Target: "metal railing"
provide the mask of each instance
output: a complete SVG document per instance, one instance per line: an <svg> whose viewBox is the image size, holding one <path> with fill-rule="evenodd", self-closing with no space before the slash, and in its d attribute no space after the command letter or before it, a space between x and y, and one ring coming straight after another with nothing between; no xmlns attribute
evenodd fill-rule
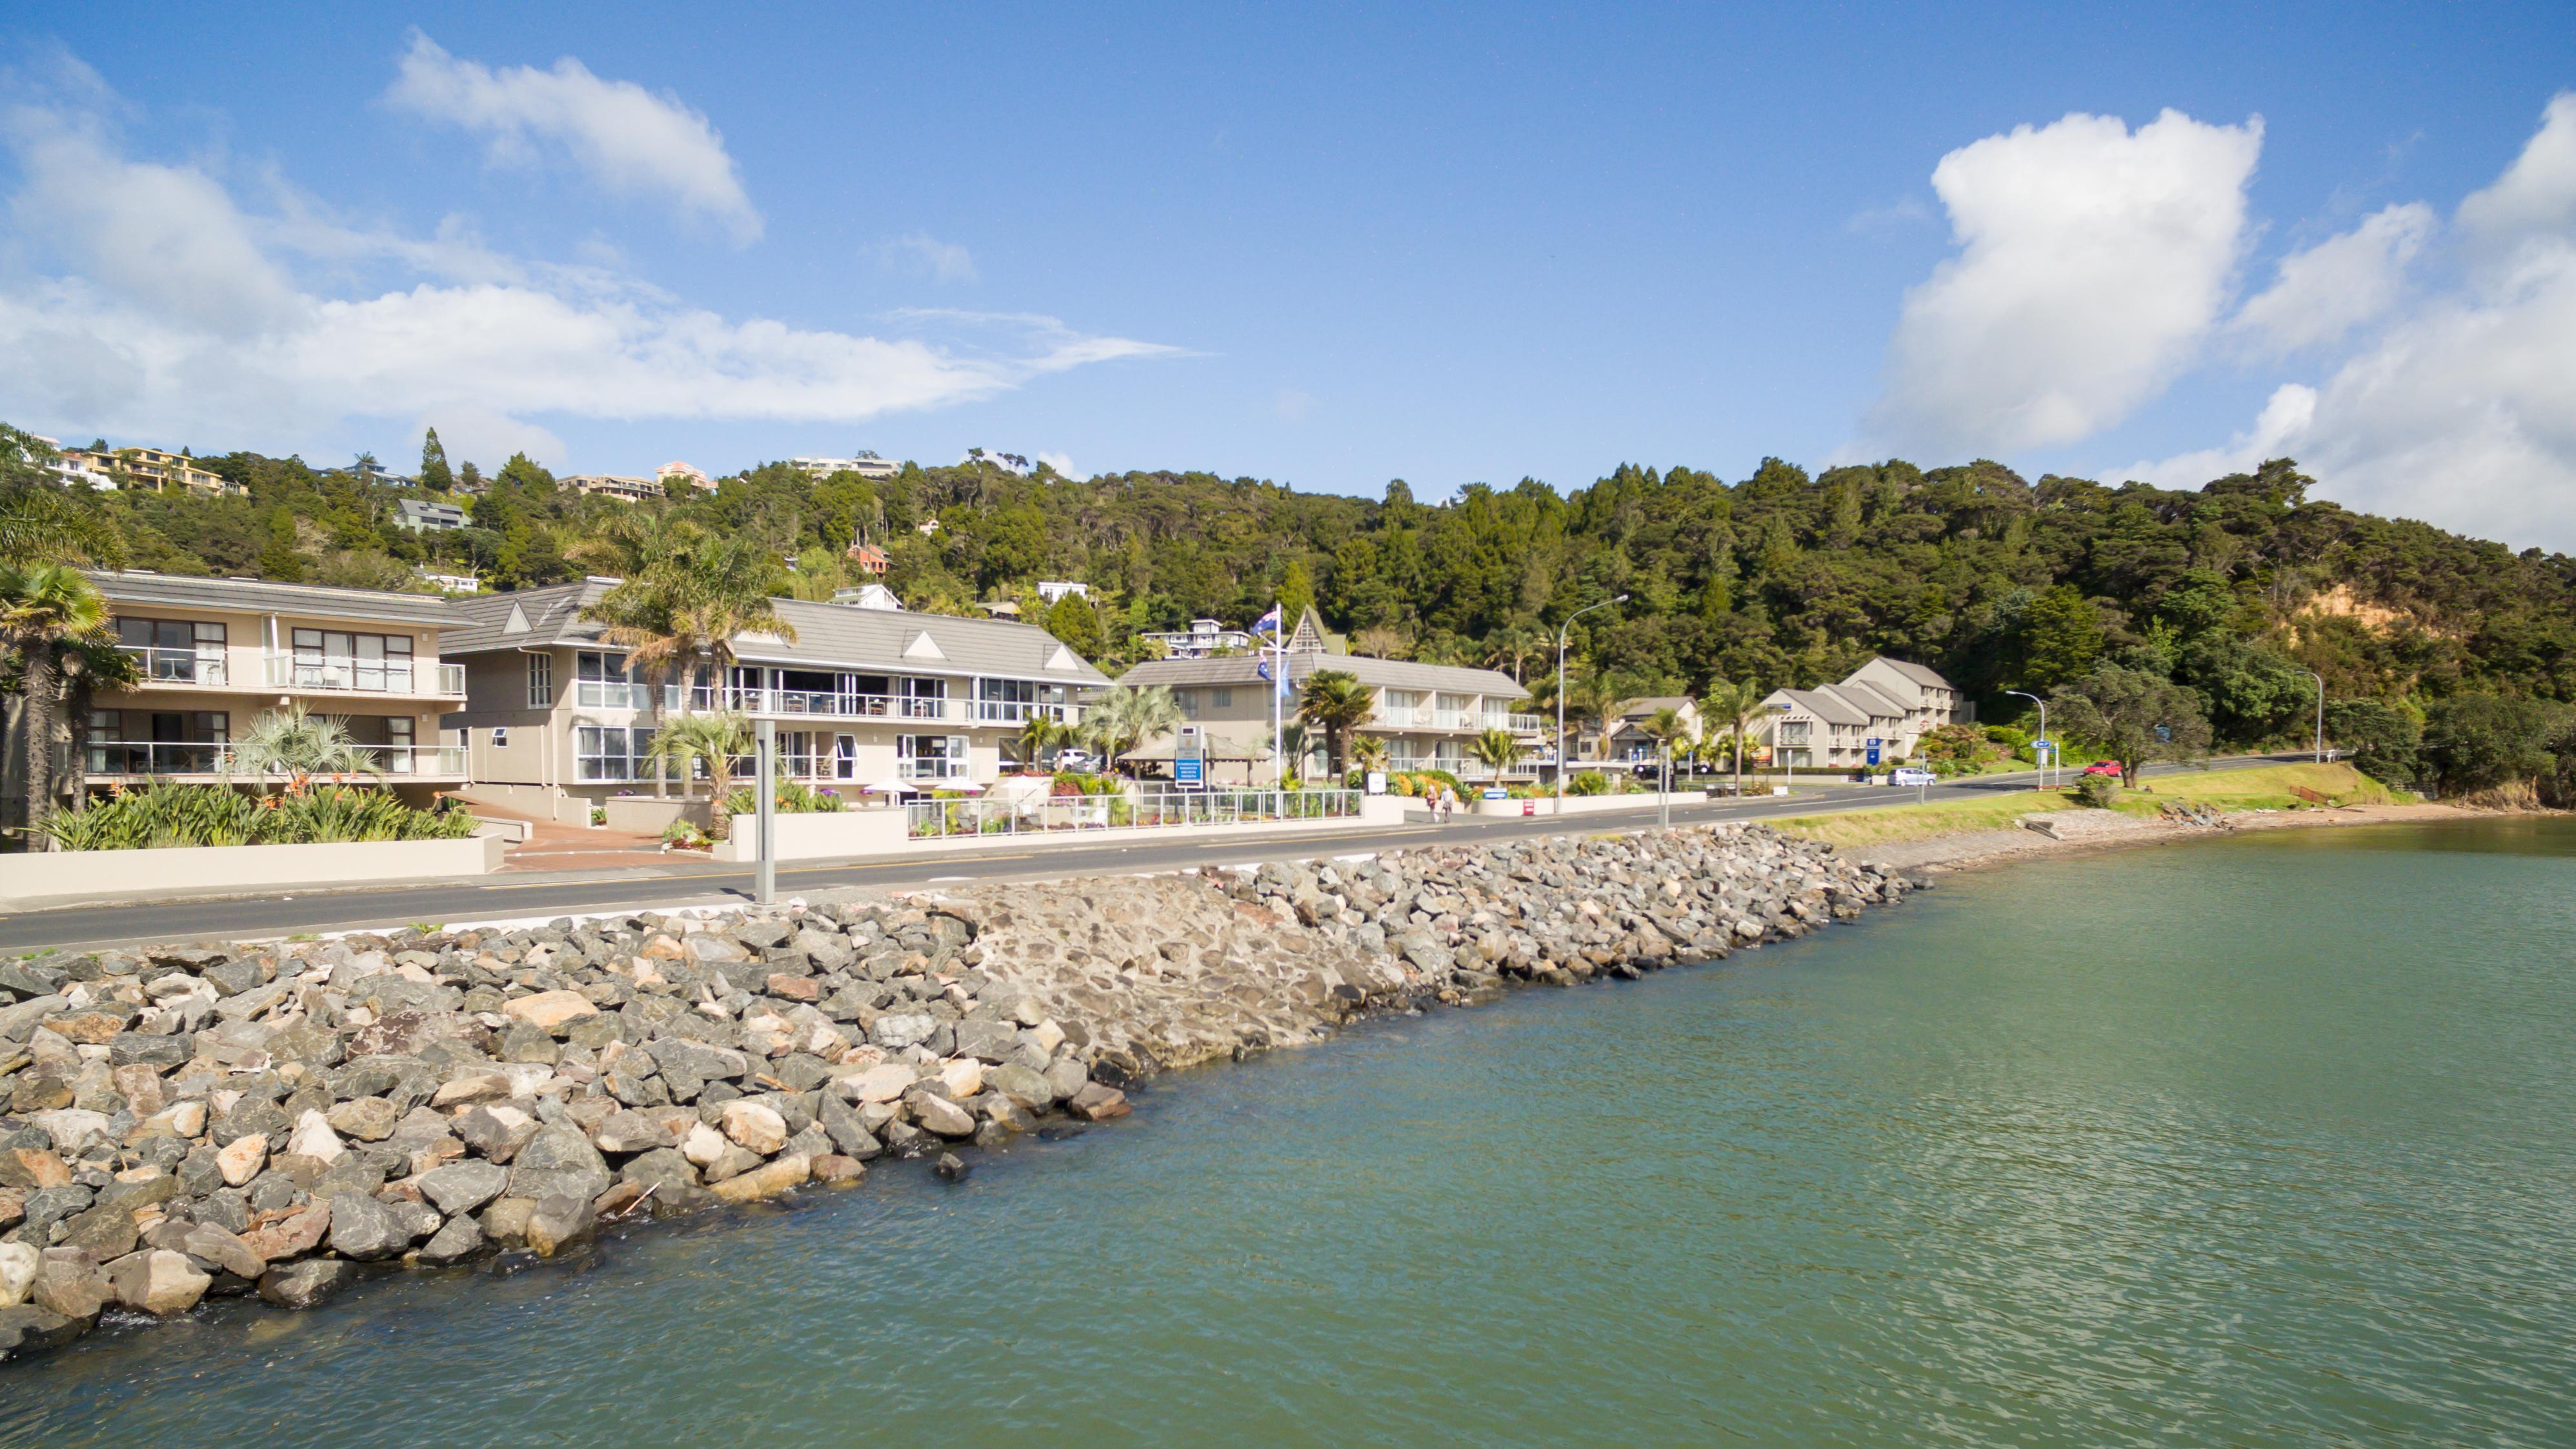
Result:
<svg viewBox="0 0 2576 1449"><path fill-rule="evenodd" d="M226 774L232 765L232 745L222 742L144 742L112 741L86 744L86 769L92 776L124 776L141 777ZM466 772L466 750L460 746L424 745L372 745L359 747L375 768L389 778L462 777Z"/></svg>
<svg viewBox="0 0 2576 1449"><path fill-rule="evenodd" d="M412 695L416 692L438 697L462 697L466 692L463 664L422 665L409 660L373 660L342 656L303 656L273 652L262 655L265 686L284 689Z"/></svg>
<svg viewBox="0 0 2576 1449"><path fill-rule="evenodd" d="M1484 727L1525 734L1544 733L1552 729L1552 721L1538 715L1515 713L1489 713L1484 716Z"/></svg>
<svg viewBox="0 0 2576 1449"><path fill-rule="evenodd" d="M963 759L927 758L898 758L898 778L908 781L936 781L962 780L969 777L969 764Z"/></svg>
<svg viewBox="0 0 2576 1449"><path fill-rule="evenodd" d="M222 652L200 653L193 648L120 645L119 651L136 660L145 683L155 685L178 684L220 687L227 684L226 658Z"/></svg>
<svg viewBox="0 0 2576 1449"><path fill-rule="evenodd" d="M1142 795L1033 796L1015 799L938 799L906 802L907 835L913 837L989 836L1179 826L1217 826L1353 818L1361 813L1362 792L1350 790L1216 790L1193 792L1165 792Z"/></svg>

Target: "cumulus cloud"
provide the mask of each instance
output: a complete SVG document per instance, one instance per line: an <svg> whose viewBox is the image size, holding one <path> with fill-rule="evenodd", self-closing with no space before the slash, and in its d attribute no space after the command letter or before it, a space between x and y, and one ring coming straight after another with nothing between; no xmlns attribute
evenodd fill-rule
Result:
<svg viewBox="0 0 2576 1449"><path fill-rule="evenodd" d="M273 445L320 437L348 418L453 419L494 447L552 443L534 418L859 420L993 396L1040 377L1101 361L1174 353L1151 343L1078 332L1051 316L921 314L914 332L966 332L943 341L871 336L714 314L600 268L539 265L495 255L454 225L425 241L343 226L308 201L256 215L210 170L129 158L103 119L62 103L17 105L0 129L21 173L0 254L16 259L0 285L0 414L37 427L165 440ZM332 285L358 273L392 282Z"/></svg>
<svg viewBox="0 0 2576 1449"><path fill-rule="evenodd" d="M2188 487L2268 457L2295 456L2319 480L2321 493L2358 508L2410 517L2523 545L2576 548L2576 95L2552 101L2534 138L2494 185L2464 200L2443 237L2460 262L2454 281L2399 309L2333 362L2322 385L2286 384L2276 389L2256 425L2225 447L2137 465L2129 476ZM2349 241L2360 253L2377 244L2361 235L2390 214L2386 211L2318 251Z"/></svg>
<svg viewBox="0 0 2576 1449"><path fill-rule="evenodd" d="M2388 313L2398 302L2406 271L2439 223L2431 207L2415 203L2384 208L2353 230L2281 260L2274 285L2245 303L2230 326L2277 352L2292 352L2338 341L2355 328Z"/></svg>
<svg viewBox="0 0 2576 1449"><path fill-rule="evenodd" d="M971 254L962 244L942 242L925 232L915 231L884 245L880 250L880 258L888 267L922 274L937 282L972 282L979 276Z"/></svg>
<svg viewBox="0 0 2576 1449"><path fill-rule="evenodd" d="M1958 252L1908 293L1888 353L1884 391L1868 425L1877 443L1939 453L2002 452L2074 442L2122 420L2191 364L2220 316L2247 236L2245 189L2260 153L2261 119L2239 126L2209 125L2169 109L2133 133L2120 118L2079 114L1975 142L1944 157L1933 173L1933 186L1949 215Z"/></svg>
<svg viewBox="0 0 2576 1449"><path fill-rule="evenodd" d="M1058 475L1069 480L1083 481L1088 475L1078 471L1069 455L1052 451L1040 451L1034 455L1034 461L1050 468Z"/></svg>
<svg viewBox="0 0 2576 1449"><path fill-rule="evenodd" d="M559 60L549 72L525 66L499 68L453 56L416 30L384 99L390 106L481 135L494 164L527 165L556 152L616 194L668 200L723 225L739 244L758 239L763 224L718 133L706 117L669 94L657 95L632 82L603 80L570 56Z"/></svg>

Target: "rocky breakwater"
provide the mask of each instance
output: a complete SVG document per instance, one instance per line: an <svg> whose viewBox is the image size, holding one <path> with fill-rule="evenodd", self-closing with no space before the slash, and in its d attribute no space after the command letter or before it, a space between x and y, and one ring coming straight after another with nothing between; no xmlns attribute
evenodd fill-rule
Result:
<svg viewBox="0 0 2576 1449"><path fill-rule="evenodd" d="M1626 976L1802 932L1902 894L1906 881L1759 828L1723 827L1614 838L1537 840L1204 874L984 887L933 897L835 902L698 918L646 915L526 929L416 931L305 942L48 955L0 966L0 1357L69 1341L109 1315L187 1314L209 1296L252 1295L285 1309L316 1307L368 1271L441 1268L501 1251L554 1255L614 1224L861 1180L879 1155L938 1155L945 1174L965 1170L950 1148L993 1147L1052 1121L1098 1121L1127 1112L1120 1088L1155 1072L1309 1040L1360 1012L1472 1000L1514 982L1561 984Z"/></svg>

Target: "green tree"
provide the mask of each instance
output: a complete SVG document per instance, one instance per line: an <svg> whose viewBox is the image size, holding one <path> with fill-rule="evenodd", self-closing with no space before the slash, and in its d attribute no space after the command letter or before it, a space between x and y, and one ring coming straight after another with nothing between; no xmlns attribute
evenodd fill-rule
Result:
<svg viewBox="0 0 2576 1449"><path fill-rule="evenodd" d="M0 563L32 563L46 561L121 567L127 554L124 536L112 517L90 502L40 481L0 491Z"/></svg>
<svg viewBox="0 0 2576 1449"><path fill-rule="evenodd" d="M2414 788L2423 772L2418 748L2422 729L2421 714L2403 705L2375 699L2336 699L2327 703L2325 721L2327 740L2347 755L2358 770L2386 784L2401 788Z"/></svg>
<svg viewBox="0 0 2576 1449"><path fill-rule="evenodd" d="M2526 785L2554 767L2548 744L2562 719L2561 708L2537 700L2508 698L2485 693L2467 693L2438 701L2427 709L2420 747L2445 792L2455 795Z"/></svg>
<svg viewBox="0 0 2576 1449"><path fill-rule="evenodd" d="M2016 642L2021 660L2020 688L2047 689L2080 677L2092 669L2104 646L2105 634L2098 609L2076 587L2061 584L2044 592L2027 606L2018 625Z"/></svg>
<svg viewBox="0 0 2576 1449"><path fill-rule="evenodd" d="M305 561L298 547L298 533L294 512L283 503L269 511L258 559L260 573L264 578L284 582L301 582L305 573Z"/></svg>
<svg viewBox="0 0 2576 1449"><path fill-rule="evenodd" d="M1496 780L1519 759L1522 749L1519 739L1510 731L1498 728L1489 728L1480 733L1468 743L1468 754L1492 771Z"/></svg>
<svg viewBox="0 0 2576 1449"><path fill-rule="evenodd" d="M1096 659L1104 653L1105 641L1096 610L1088 599L1076 593L1066 593L1047 609L1044 620L1046 631L1085 659Z"/></svg>
<svg viewBox="0 0 2576 1449"><path fill-rule="evenodd" d="M1327 741L1328 767L1336 771L1347 768L1351 734L1374 717L1374 693L1354 675L1346 671L1325 669L1312 673L1300 688L1296 717L1311 728L1321 731Z"/></svg>
<svg viewBox="0 0 2576 1449"><path fill-rule="evenodd" d="M717 840L729 836L731 814L722 806L732 790L731 781L741 761L753 754L756 747L751 723L745 714L729 710L690 713L657 729L646 755L656 766L657 779L680 778L685 799L689 797L696 766L703 765L709 778L711 808L708 835Z"/></svg>
<svg viewBox="0 0 2576 1449"><path fill-rule="evenodd" d="M453 486L454 478L447 456L434 427L426 429L419 468L418 483L424 488L442 492L448 491Z"/></svg>
<svg viewBox="0 0 2576 1449"><path fill-rule="evenodd" d="M1184 717L1169 687L1157 685L1141 686L1114 685L1103 692L1085 709L1082 730L1100 749L1104 760L1114 771L1125 755L1144 741L1176 729Z"/></svg>
<svg viewBox="0 0 2576 1449"><path fill-rule="evenodd" d="M16 665L25 739L24 823L33 828L50 811L56 797L55 757L69 741L62 710L66 660L84 648L113 648L109 606L88 578L64 563L0 563L0 642Z"/></svg>
<svg viewBox="0 0 2576 1449"><path fill-rule="evenodd" d="M1303 560L1291 558L1277 592L1284 628L1293 629L1305 612L1316 606L1316 592L1310 575Z"/></svg>
<svg viewBox="0 0 2576 1449"><path fill-rule="evenodd" d="M246 773L264 782L273 777L283 777L289 795L305 795L314 776L381 778L386 773L371 751L355 742L344 719L312 716L301 703L292 703L260 713L231 744L222 771L226 777Z"/></svg>
<svg viewBox="0 0 2576 1449"><path fill-rule="evenodd" d="M1735 792L1741 796L1746 742L1752 723L1764 714L1764 701L1769 695L1752 679L1733 682L1721 678L1713 683L1700 705L1702 716L1708 723L1712 737L1725 737L1730 740Z"/></svg>
<svg viewBox="0 0 2576 1449"><path fill-rule="evenodd" d="M647 685L656 735L663 729L670 682L702 669L719 685L734 657L733 638L756 631L793 643L798 632L778 611L768 589L772 565L756 548L737 536L698 536L687 550L653 560L580 611L582 619L601 625L602 640L623 650ZM656 771L656 795L668 788L665 775Z"/></svg>
<svg viewBox="0 0 2576 1449"><path fill-rule="evenodd" d="M2213 735L2194 691L2159 677L2105 665L2055 691L2048 701L2053 728L2086 742L2120 765L2123 785L2134 787L2139 767L2152 760L2196 758L2206 753Z"/></svg>

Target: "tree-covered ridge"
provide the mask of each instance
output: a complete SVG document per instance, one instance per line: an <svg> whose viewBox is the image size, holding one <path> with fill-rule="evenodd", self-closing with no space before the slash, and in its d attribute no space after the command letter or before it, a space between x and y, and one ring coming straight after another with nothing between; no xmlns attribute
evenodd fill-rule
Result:
<svg viewBox="0 0 2576 1449"><path fill-rule="evenodd" d="M573 557L621 518L662 513L759 546L778 562L778 591L812 599L866 579L843 555L860 538L886 549L889 585L912 607L959 612L1002 598L1114 665L1150 651L1134 636L1212 616L1238 628L1283 597L1312 595L1330 625L1371 649L1538 673L1571 610L1624 591L1632 600L1575 626L1576 660L1643 693L1699 692L1719 679L1801 687L1838 678L1875 652L1940 667L1995 714L2008 688L2048 690L2110 663L2169 677L2200 692L2221 740L2240 744L2302 735L2321 673L2331 696L2423 703L2469 691L2556 701L2576 699L2576 562L2349 511L2306 496L2310 483L2288 459L2187 492L2048 476L2031 483L1992 461L1925 471L1901 460L1811 474L1773 459L1733 484L1700 469L1625 466L1569 496L1533 480L1426 505L1399 480L1373 501L1193 472L1130 472L1078 481L981 460L873 481L846 473L817 481L783 464L764 465L676 499L642 504L576 495L522 456L496 470L463 531L410 534L394 524L396 498L429 495L240 451L197 461L249 489L241 500L126 492L98 495L138 567L387 587L416 586L420 572L472 573L505 590L577 577ZM1038 610L1031 586L1048 577L1091 583L1093 605Z"/></svg>

